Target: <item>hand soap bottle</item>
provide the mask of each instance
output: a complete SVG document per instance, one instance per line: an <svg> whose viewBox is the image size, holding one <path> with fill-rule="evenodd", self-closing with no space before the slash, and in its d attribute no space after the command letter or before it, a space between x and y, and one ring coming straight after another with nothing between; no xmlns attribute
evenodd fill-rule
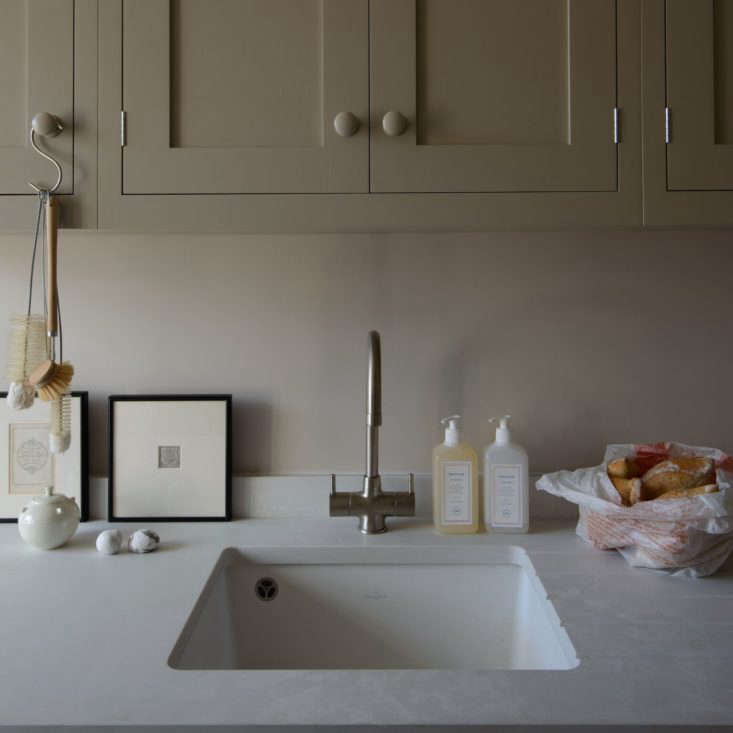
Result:
<svg viewBox="0 0 733 733"><path fill-rule="evenodd" d="M527 532L529 523L528 458L526 451L522 447L511 442L510 432L507 423L511 416L507 415L501 418L491 418L490 423L499 420L494 442L487 447L484 457L484 519L486 528L498 532L522 533Z"/></svg>
<svg viewBox="0 0 733 733"><path fill-rule="evenodd" d="M444 442L435 447L433 453L433 511L435 528L441 533L452 534L477 533L479 526L478 477L477 456L472 447L466 443L461 442L458 424L461 416L455 415L442 419L441 424L446 425Z"/></svg>

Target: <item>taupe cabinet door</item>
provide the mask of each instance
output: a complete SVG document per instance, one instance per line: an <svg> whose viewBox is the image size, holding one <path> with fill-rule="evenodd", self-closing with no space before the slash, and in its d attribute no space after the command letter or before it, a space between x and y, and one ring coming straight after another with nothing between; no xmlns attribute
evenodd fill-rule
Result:
<svg viewBox="0 0 733 733"><path fill-rule="evenodd" d="M362 0L124 0L123 9L123 107L126 113L127 139L123 150L122 193L172 193L297 193L364 192L368 190L368 2ZM334 130L334 118L343 111L361 120L361 126L352 136L341 136Z"/></svg>
<svg viewBox="0 0 733 733"><path fill-rule="evenodd" d="M617 151L614 142L613 109L616 105L616 0L371 0L371 106L372 116L371 189L378 192L609 191L617 189ZM382 128L383 116L390 111L399 112L409 123L404 132L390 137Z"/></svg>
<svg viewBox="0 0 733 733"><path fill-rule="evenodd" d="M666 0L666 17L667 105L670 111L670 132L667 153L668 189L673 190L716 190L733 189L733 0Z"/></svg>
<svg viewBox="0 0 733 733"><path fill-rule="evenodd" d="M31 119L35 113L45 111L57 115L64 123L64 133L56 138L43 139L38 144L58 158L63 167L65 179L59 192L71 193L73 183L74 57L74 0L3 0L0 6L0 194L35 194L26 182L31 181L41 186L51 186L56 180L56 171L51 165L31 149L28 139Z"/></svg>

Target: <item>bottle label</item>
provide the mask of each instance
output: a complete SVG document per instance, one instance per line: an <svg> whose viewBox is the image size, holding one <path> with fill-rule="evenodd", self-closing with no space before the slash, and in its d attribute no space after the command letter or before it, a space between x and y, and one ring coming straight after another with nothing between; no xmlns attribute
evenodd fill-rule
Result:
<svg viewBox="0 0 733 733"><path fill-rule="evenodd" d="M490 479L492 505L492 513L491 522L493 526L518 528L522 526L521 465L492 465Z"/></svg>
<svg viewBox="0 0 733 733"><path fill-rule="evenodd" d="M443 524L456 525L472 524L472 465L470 461L452 461L443 463Z"/></svg>

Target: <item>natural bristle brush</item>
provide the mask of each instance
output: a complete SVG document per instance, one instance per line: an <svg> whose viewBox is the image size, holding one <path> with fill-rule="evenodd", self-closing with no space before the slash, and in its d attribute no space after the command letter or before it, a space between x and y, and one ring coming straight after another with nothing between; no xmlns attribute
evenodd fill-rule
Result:
<svg viewBox="0 0 733 733"><path fill-rule="evenodd" d="M71 398L69 388L74 372L72 365L63 361L63 336L57 283L58 215L57 205L53 195L61 185L62 171L58 162L38 147L35 135L54 137L63 129L61 122L51 114L41 113L34 116L31 124L30 143L33 149L55 166L58 180L49 188L28 183L40 195L31 263L27 315L12 317L8 353L8 377L11 383L8 393L8 402L14 409L23 409L32 406L37 390L39 398L51 403L49 447L51 453L64 453L71 443ZM32 315L34 277L41 223L43 223L43 247L44 316Z"/></svg>
<svg viewBox="0 0 733 733"><path fill-rule="evenodd" d="M73 378L74 370L70 363L62 361L62 338L59 323L59 307L57 283L57 207L54 197L50 194L45 196L44 206L45 210L45 218L46 248L45 252L46 268L45 272L48 346L48 357L35 368L29 376L29 382L37 389L39 397L45 401L58 400L67 392ZM57 340L59 347L59 361L56 361L56 352Z"/></svg>
<svg viewBox="0 0 733 733"><path fill-rule="evenodd" d="M39 235L44 204L44 196L39 194L39 200L32 254L31 260L27 310L25 315L12 315L10 321L10 330L7 353L7 376L9 383L7 401L10 407L17 410L27 409L33 405L36 392L35 388L29 381L30 375L37 366L48 358L48 345L46 331L46 319L45 315L31 314Z"/></svg>
<svg viewBox="0 0 733 733"><path fill-rule="evenodd" d="M69 448L71 441L71 395L67 392L51 402L51 418L49 436L49 449L52 454L59 454L64 452Z"/></svg>
<svg viewBox="0 0 733 733"><path fill-rule="evenodd" d="M26 409L32 406L35 396L35 387L29 383L30 374L37 365L46 359L47 352L46 321L44 316L30 314L25 316L15 315L11 317L8 350L7 376L9 383L7 402L12 409Z"/></svg>
<svg viewBox="0 0 733 733"><path fill-rule="evenodd" d="M73 365L68 362L58 363L53 360L45 360L30 374L29 381L37 390L39 398L45 401L53 401L64 395L70 386L74 373Z"/></svg>

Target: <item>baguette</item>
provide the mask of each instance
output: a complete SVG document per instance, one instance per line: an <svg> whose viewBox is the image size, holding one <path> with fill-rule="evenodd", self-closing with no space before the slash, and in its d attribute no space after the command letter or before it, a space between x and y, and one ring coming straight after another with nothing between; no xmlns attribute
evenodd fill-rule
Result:
<svg viewBox="0 0 733 733"><path fill-rule="evenodd" d="M632 486L630 496L630 502L632 506L639 502L643 500L643 485L640 479L636 479L636 483Z"/></svg>
<svg viewBox="0 0 733 733"><path fill-rule="evenodd" d="M664 500L684 498L692 498L696 496L718 492L719 488L716 483L691 488L671 490L657 497L657 500Z"/></svg>
<svg viewBox="0 0 733 733"><path fill-rule="evenodd" d="M715 465L713 460L705 457L678 457L662 461L647 471L642 477L641 500L653 500L666 493L672 491L684 490L715 483Z"/></svg>
<svg viewBox="0 0 733 733"><path fill-rule="evenodd" d="M634 458L619 458L608 463L607 471L610 478L616 478L627 479L636 478L641 475L637 462Z"/></svg>
<svg viewBox="0 0 733 733"><path fill-rule="evenodd" d="M641 491L641 480L638 478L621 478L611 475L610 479L622 499L622 503L626 506L631 506L634 502L634 496L638 502Z"/></svg>

